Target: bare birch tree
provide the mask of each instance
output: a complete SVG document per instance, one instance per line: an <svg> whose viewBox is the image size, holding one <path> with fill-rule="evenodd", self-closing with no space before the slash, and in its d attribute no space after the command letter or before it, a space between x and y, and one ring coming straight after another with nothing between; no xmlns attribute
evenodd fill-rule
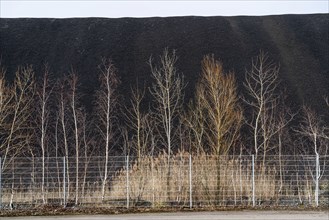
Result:
<svg viewBox="0 0 329 220"><path fill-rule="evenodd" d="M83 162L84 166L84 170L82 182L81 195L84 196L86 183L88 172L88 167L91 159L94 155L95 146L94 145L93 130L92 132L91 125L92 124L91 120L88 120L88 116L85 111L81 111L79 118L80 120L80 125L82 140L82 144L83 156L84 160Z"/></svg>
<svg viewBox="0 0 329 220"><path fill-rule="evenodd" d="M290 109L282 103L281 106L282 107L277 113L275 121L275 126L277 141L276 146L272 147L277 151L274 153L278 153L279 161L279 168L280 182L280 186L278 192L279 193L283 192L282 191L283 185L283 172L284 174L283 168L284 168L283 164L286 160L282 160L282 155L285 153L289 152L290 150L283 148L284 145L290 144L292 143L288 143L289 137L289 129L287 129L288 125L291 123L294 118L296 114L297 113L292 113Z"/></svg>
<svg viewBox="0 0 329 220"><path fill-rule="evenodd" d="M137 163L134 165L137 165L139 176L138 174L134 184L136 188L134 191L134 197L136 198L136 202L140 200L143 194L145 189L145 185L148 181L146 171L150 165L148 160L147 155L152 155L151 142L151 133L150 122L151 118L149 113L142 109L142 103L144 98L145 92L145 86L143 90L139 90L137 86L136 88L131 88L131 98L129 107L126 107L126 111L125 115L127 128L124 132L124 136L125 148L128 148L129 155L133 154L137 156Z"/></svg>
<svg viewBox="0 0 329 220"><path fill-rule="evenodd" d="M9 149L7 149L7 140L8 130L10 126L10 116L12 112L13 106L14 92L12 91L12 87L10 87L7 83L5 79L5 69L1 67L0 70L0 152L2 159L2 164L0 164L0 168L2 168L3 169L5 164L3 158L6 154L8 154Z"/></svg>
<svg viewBox="0 0 329 220"><path fill-rule="evenodd" d="M248 94L248 98L242 98L252 110L252 117L247 118L247 123L250 127L253 133L253 139L255 158L257 159L259 153L263 153L263 163L265 163L266 154L270 148L270 140L277 131L275 128L276 107L278 103L279 95L275 92L279 84L278 76L279 72L279 66L269 60L268 55L263 52L260 52L259 56L252 60L252 65L251 70L246 72L244 85Z"/></svg>
<svg viewBox="0 0 329 220"><path fill-rule="evenodd" d="M155 116L161 127L164 131L164 136L162 139L163 145L167 149L168 159L169 160L174 142L174 122L177 118L181 109L184 94L183 93L185 86L183 79L177 72L175 66L177 59L175 51L170 54L168 50L169 49L165 49L163 54L160 58L160 62L159 66L154 65L151 58L149 62L151 68L151 72L154 82L150 90L150 91L153 96L156 103L156 111Z"/></svg>
<svg viewBox="0 0 329 220"><path fill-rule="evenodd" d="M65 198L65 202L69 198L70 192L70 178L69 163L69 159L68 132L68 103L67 93L68 93L65 83L65 80L61 80L58 84L59 85L58 110L58 114L60 122L61 129L62 135L62 139L64 147L64 154L66 166L67 186L67 198ZM57 140L56 142L57 145ZM65 203L64 206L66 205ZM57 135L56 138L57 139Z"/></svg>
<svg viewBox="0 0 329 220"><path fill-rule="evenodd" d="M79 157L80 155L79 150L80 146L79 137L79 121L78 114L79 116L78 101L78 95L77 90L78 82L78 78L77 74L73 71L72 71L69 77L68 82L70 89L69 100L73 119L74 129L73 133L74 133L75 152L76 166L76 171L75 192L75 205L79 204L78 203L79 187Z"/></svg>
<svg viewBox="0 0 329 220"><path fill-rule="evenodd" d="M37 115L37 125L38 129L37 134L39 140L38 141L40 145L41 148L42 166L41 190L43 203L46 204L45 195L45 191L44 187L45 183L45 161L47 144L48 128L50 117L50 108L49 103L51 94L54 87L50 85L49 72L49 70L47 66L45 66L42 82L38 83L37 94L37 111L36 109Z"/></svg>
<svg viewBox="0 0 329 220"><path fill-rule="evenodd" d="M312 169L310 169L312 177L315 182L315 201L318 206L319 186L319 181L325 173L325 168L328 162L327 157L329 152L328 149L329 142L325 132L326 132L326 128L322 119L323 118L319 116L309 107L303 106L303 118L301 123L296 130L301 136L301 137L306 139L308 143L312 144L312 150L316 156L315 169L316 171L314 176L312 173ZM320 159L322 155L323 156L323 160Z"/></svg>
<svg viewBox="0 0 329 220"><path fill-rule="evenodd" d="M141 157L146 155L149 149L147 148L149 143L150 133L149 123L150 117L148 113L143 112L142 106L142 102L144 98L145 94L145 87L143 90L139 90L137 86L136 88L131 90L131 101L130 108L126 108L126 124L130 129L132 134L131 141L131 147L137 155L138 163L142 162L141 161Z"/></svg>
<svg viewBox="0 0 329 220"><path fill-rule="evenodd" d="M174 135L176 131L174 124L178 117L181 109L183 98L183 92L185 85L181 76L177 72L175 66L177 59L175 51L170 54L168 50L169 49L165 49L162 56L160 56L160 62L159 66L154 65L151 57L149 63L151 68L151 72L154 82L150 90L156 104L155 108L156 108L154 116L156 121L158 122L160 131L159 134L160 141L162 145L167 151L168 170L167 173L167 198L170 199L170 191L169 187L170 183L171 169L170 158L172 153L172 149L175 143Z"/></svg>
<svg viewBox="0 0 329 220"><path fill-rule="evenodd" d="M298 127L295 131L308 139L312 144L312 151L313 151L315 155L319 156L320 155L328 155L328 141L326 141L327 137L326 132L326 128L323 121L321 117L316 114L310 107L304 106L303 107L303 116L302 121Z"/></svg>
<svg viewBox="0 0 329 220"><path fill-rule="evenodd" d="M1 97L1 118L3 118L1 130L2 136L1 152L2 156L2 169L4 169L9 162L17 155L21 155L29 150L29 145L33 137L33 130L31 121L33 100L35 91L35 86L34 73L32 67L19 67L16 73L14 82L12 87L6 87L4 79L4 72L0 78L1 82L0 84L2 92Z"/></svg>
<svg viewBox="0 0 329 220"><path fill-rule="evenodd" d="M0 70L0 109L1 113L0 120L0 154L2 157L2 164L0 164L0 169L5 170L9 164L11 164L13 181L12 182L12 186L10 190L10 194L9 207L13 207L14 189L15 185L14 176L14 160L16 156L23 155L31 152L31 145L33 138L33 130L34 130L32 122L33 103L35 88L34 73L32 67L28 66L29 67L19 67L16 72L14 81L12 86L6 85L4 78L5 73L3 69Z"/></svg>
<svg viewBox="0 0 329 220"><path fill-rule="evenodd" d="M116 74L116 68L111 60L102 59L102 63L99 67L100 71L101 71L99 79L100 83L100 88L97 92L97 112L98 120L96 125L100 133L100 144L103 146L101 150L101 154L104 155L105 153L104 174L102 184L102 202L105 197L105 190L108 177L108 163L110 152L112 148L114 143L113 138L115 134L115 129L114 129L117 119L116 115L117 101L117 97L116 90L119 84L119 80Z"/></svg>

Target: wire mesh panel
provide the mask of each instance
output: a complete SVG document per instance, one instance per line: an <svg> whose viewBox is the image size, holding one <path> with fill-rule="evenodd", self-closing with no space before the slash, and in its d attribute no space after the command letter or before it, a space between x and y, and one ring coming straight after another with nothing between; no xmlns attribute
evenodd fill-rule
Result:
<svg viewBox="0 0 329 220"><path fill-rule="evenodd" d="M316 167L314 166L316 158L312 156L301 158L301 156L268 156L265 161L264 158L255 161L256 172L255 177L256 205L287 205L292 206L304 204L312 204L312 198L309 197L312 195L312 189L313 183L310 172Z"/></svg>
<svg viewBox="0 0 329 220"><path fill-rule="evenodd" d="M67 180L66 187L67 194L66 196L67 206L85 205L102 206L111 206L115 207L124 206L123 201L124 196L122 194L126 189L125 184L120 185L115 189L121 193L111 193L113 190L113 185L116 185L116 181L120 181L116 178L124 170L126 162L126 157L111 157L106 160L105 157L94 157L90 158L78 158L78 163L76 158L69 158L68 167L66 171Z"/></svg>
<svg viewBox="0 0 329 220"><path fill-rule="evenodd" d="M235 158L227 157L202 156L193 160L193 201L195 206L233 206L250 205L252 188L251 173L252 170L251 165L251 156L243 156Z"/></svg>
<svg viewBox="0 0 329 220"><path fill-rule="evenodd" d="M154 207L175 206L188 206L189 202L189 177L188 179L189 171L189 155L182 155L168 158L168 157L164 155L154 158L150 157L136 158L131 157L128 167L128 174L127 172L127 168L123 168L114 179L114 183L112 193L120 195L123 197L125 196L129 203L129 207L144 206ZM120 186L125 186L127 190L120 190Z"/></svg>
<svg viewBox="0 0 329 220"><path fill-rule="evenodd" d="M12 158L1 171L0 186L0 200L2 209L26 209L46 205L62 206L123 207L127 208L136 207L191 207L246 206L328 206L329 196L329 181L328 156L282 155L275 155L264 157L255 157L250 155L240 156L227 156L191 155L183 152L169 157L165 154L154 157L135 157L121 156L105 158L106 157L93 157L21 158Z"/></svg>
<svg viewBox="0 0 329 220"><path fill-rule="evenodd" d="M329 205L329 156L319 156L319 205L322 206L328 207Z"/></svg>
<svg viewBox="0 0 329 220"><path fill-rule="evenodd" d="M43 160L40 158L13 158L8 164L5 169L2 170L1 186L2 194L2 206L5 208L26 208L33 207L39 204L54 203L63 204L62 189L63 191L63 161L55 158L46 158Z"/></svg>

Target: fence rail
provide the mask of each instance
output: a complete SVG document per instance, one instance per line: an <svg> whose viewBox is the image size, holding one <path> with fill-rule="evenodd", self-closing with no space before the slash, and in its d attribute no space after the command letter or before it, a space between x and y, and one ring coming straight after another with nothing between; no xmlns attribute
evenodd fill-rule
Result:
<svg viewBox="0 0 329 220"><path fill-rule="evenodd" d="M329 206L329 181L328 156L293 155L275 156L269 156L265 159L256 158L252 155L218 157L202 155L198 156L193 156L186 154L179 154L169 158L165 155L139 158L129 156L119 157L110 157L106 163L105 157L73 158L14 158L0 170L0 209L27 209L47 204L51 205L70 206L133 207L175 207L240 206ZM107 173L105 168L107 163Z"/></svg>

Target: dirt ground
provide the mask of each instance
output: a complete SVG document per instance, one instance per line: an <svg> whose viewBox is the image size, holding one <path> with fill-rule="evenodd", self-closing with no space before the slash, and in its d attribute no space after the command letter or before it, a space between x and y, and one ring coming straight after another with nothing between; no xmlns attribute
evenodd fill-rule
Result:
<svg viewBox="0 0 329 220"><path fill-rule="evenodd" d="M208 212L210 211L202 212L191 212L149 213L120 214L98 215L74 215L52 216L32 216L10 217L2 217L1 220L30 220L34 219L41 220L56 220L60 219L73 220L137 220L203 220L247 220L251 219L260 220L323 220L329 220L329 211L289 211L285 210L273 211L245 210L243 211L220 211Z"/></svg>

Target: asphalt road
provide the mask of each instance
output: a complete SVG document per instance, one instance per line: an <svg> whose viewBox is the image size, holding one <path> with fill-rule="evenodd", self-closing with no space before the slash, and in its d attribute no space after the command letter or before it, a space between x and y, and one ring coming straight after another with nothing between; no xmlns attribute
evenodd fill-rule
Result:
<svg viewBox="0 0 329 220"><path fill-rule="evenodd" d="M98 215L64 216L47 216L37 217L33 216L17 217L2 217L1 220L57 220L61 219L70 220L248 220L252 219L257 220L329 220L329 211L323 212L325 211L231 211L227 212L223 211L221 212L189 212L167 213L154 213L132 214L106 215Z"/></svg>

